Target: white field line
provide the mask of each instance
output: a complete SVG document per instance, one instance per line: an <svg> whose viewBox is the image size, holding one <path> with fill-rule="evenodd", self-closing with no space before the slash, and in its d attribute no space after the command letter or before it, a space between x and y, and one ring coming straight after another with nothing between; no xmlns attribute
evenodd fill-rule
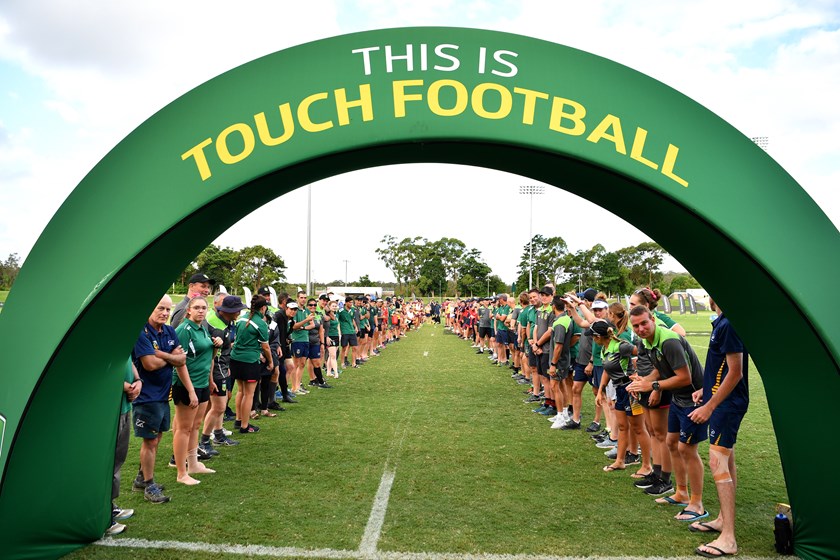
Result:
<svg viewBox="0 0 840 560"><path fill-rule="evenodd" d="M424 351L423 355L424 357L428 357L429 353L428 351Z"/></svg>
<svg viewBox="0 0 840 560"><path fill-rule="evenodd" d="M453 553L439 552L401 552L375 551L371 553L364 553L359 550L313 549L251 545L217 544L198 542L161 541L114 537L107 537L93 543L100 546L124 548L175 550L210 553L281 558L297 557L310 558L374 560L583 560L584 558L594 560L696 560L697 556L663 557L602 556L579 557L526 554ZM739 556L739 560L776 560L776 557ZM797 560L792 555L791 560Z"/></svg>
<svg viewBox="0 0 840 560"><path fill-rule="evenodd" d="M381 530L384 522L390 495L391 488L393 484L395 473L393 470L389 470L386 464L386 469L382 476L379 488L375 497L372 509L359 547L359 552L366 556L372 556L376 554L377 550L377 545L381 534Z"/></svg>

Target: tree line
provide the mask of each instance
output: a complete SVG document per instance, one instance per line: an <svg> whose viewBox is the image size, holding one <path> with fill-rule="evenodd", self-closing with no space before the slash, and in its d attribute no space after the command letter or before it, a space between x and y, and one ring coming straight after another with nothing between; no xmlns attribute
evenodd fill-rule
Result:
<svg viewBox="0 0 840 560"><path fill-rule="evenodd" d="M18 253L11 253L5 261L0 261L0 290L10 290L17 276L20 269L20 259Z"/></svg>

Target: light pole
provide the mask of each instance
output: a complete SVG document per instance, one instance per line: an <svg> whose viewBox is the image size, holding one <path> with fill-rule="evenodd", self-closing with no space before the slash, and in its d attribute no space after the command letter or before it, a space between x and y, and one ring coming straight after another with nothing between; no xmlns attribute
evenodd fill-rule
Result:
<svg viewBox="0 0 840 560"><path fill-rule="evenodd" d="M344 286L347 287L348 283L348 266L349 260L345 259L343 261L345 264L345 282Z"/></svg>
<svg viewBox="0 0 840 560"><path fill-rule="evenodd" d="M311 217L312 213L311 204L311 184L307 184L307 189L307 242L306 265L306 290L307 294L312 294L311 285Z"/></svg>
<svg viewBox="0 0 840 560"><path fill-rule="evenodd" d="M519 187L519 193L529 195L530 209L529 216L529 291L533 286L533 197L535 194L540 195L544 193L544 186L540 185L527 185Z"/></svg>
<svg viewBox="0 0 840 560"><path fill-rule="evenodd" d="M490 280L488 276L487 281L487 295L489 298L490 294L490 290L489 288Z"/></svg>

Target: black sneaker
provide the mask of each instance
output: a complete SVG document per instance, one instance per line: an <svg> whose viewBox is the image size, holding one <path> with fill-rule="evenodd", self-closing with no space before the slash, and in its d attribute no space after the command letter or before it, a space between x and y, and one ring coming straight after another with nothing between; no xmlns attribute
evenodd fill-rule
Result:
<svg viewBox="0 0 840 560"><path fill-rule="evenodd" d="M164 495L162 491L163 489L161 486L155 483L150 483L152 484L147 485L144 491L144 498L152 503L165 503L170 501L170 498Z"/></svg>
<svg viewBox="0 0 840 560"><path fill-rule="evenodd" d="M666 494L673 491L673 486L671 482L665 482L658 478L652 485L644 490L646 494L654 496L658 496Z"/></svg>
<svg viewBox="0 0 840 560"><path fill-rule="evenodd" d="M655 484L659 480L657 476L652 472L642 478L635 481L634 486L640 489L645 489L649 488Z"/></svg>
<svg viewBox="0 0 840 560"><path fill-rule="evenodd" d="M569 420L566 424L562 425L560 429L563 430L577 430L581 429L581 424L578 422L573 421L575 420Z"/></svg>
<svg viewBox="0 0 840 560"><path fill-rule="evenodd" d="M201 461L205 461L210 459L215 455L209 453L199 445L197 452L197 458ZM220 453L214 450L216 455Z"/></svg>
<svg viewBox="0 0 840 560"><path fill-rule="evenodd" d="M132 484L132 491L140 492L144 491L147 487L146 482L139 477L135 478ZM158 484L161 490L164 490L166 486Z"/></svg>
<svg viewBox="0 0 840 560"><path fill-rule="evenodd" d="M328 389L334 387L325 382L320 382L322 383L316 383L316 386L323 389Z"/></svg>
<svg viewBox="0 0 840 560"><path fill-rule="evenodd" d="M310 386L316 386L320 383L316 380L310 380L309 385Z"/></svg>
<svg viewBox="0 0 840 560"><path fill-rule="evenodd" d="M237 420L235 420L234 425L234 430L242 428L241 427L241 421Z"/></svg>
<svg viewBox="0 0 840 560"><path fill-rule="evenodd" d="M227 446L232 446L239 445L240 441L233 440L226 436L222 436L224 437L221 439L216 439L215 442L216 445Z"/></svg>
<svg viewBox="0 0 840 560"><path fill-rule="evenodd" d="M198 450L206 455L210 457L219 455L220 453L219 451L214 449L211 442L209 441L207 442L203 442L199 443Z"/></svg>
<svg viewBox="0 0 840 560"><path fill-rule="evenodd" d="M595 422L593 421L586 429L585 431L589 433L596 433L600 431L601 427L600 423L599 422Z"/></svg>
<svg viewBox="0 0 840 560"><path fill-rule="evenodd" d="M625 458L625 465L628 466L633 465L640 464L640 456L626 451Z"/></svg>
<svg viewBox="0 0 840 560"><path fill-rule="evenodd" d="M236 415L232 412L225 411L223 421L226 422L231 421L235 421L236 419Z"/></svg>
<svg viewBox="0 0 840 560"><path fill-rule="evenodd" d="M272 410L283 412L283 411L287 410L284 408L275 401L276 402L271 402L267 407L267 409Z"/></svg>
<svg viewBox="0 0 840 560"><path fill-rule="evenodd" d="M253 425L249 425L248 427L239 429L239 432L243 434L250 433L255 433L259 431L261 429L257 426Z"/></svg>
<svg viewBox="0 0 840 560"><path fill-rule="evenodd" d="M176 468L177 466L174 455L172 455L169 462L168 463L168 467L172 468Z"/></svg>
<svg viewBox="0 0 840 560"><path fill-rule="evenodd" d="M529 403L539 402L540 398L535 395L532 394L522 402L526 403L531 404Z"/></svg>
<svg viewBox="0 0 840 560"><path fill-rule="evenodd" d="M296 401L296 400L289 396L284 396L282 400L283 400L284 403L295 404L299 401Z"/></svg>

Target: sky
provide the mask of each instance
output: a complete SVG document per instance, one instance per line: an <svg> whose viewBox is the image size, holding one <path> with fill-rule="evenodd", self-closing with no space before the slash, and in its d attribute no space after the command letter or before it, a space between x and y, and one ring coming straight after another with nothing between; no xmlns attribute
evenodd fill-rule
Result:
<svg viewBox="0 0 840 560"><path fill-rule="evenodd" d="M0 260L15 252L24 259L59 206L94 165L135 128L174 99L215 76L258 57L302 43L357 31L426 25L470 27L523 34L584 50L613 60L658 79L701 103L749 137L768 136L768 153L787 170L840 228L840 71L840 1L597 1L429 0L417 3L369 0L288 2L259 0L237 3L204 0L105 2L97 0L4 0L0 6ZM365 273L374 280L394 279L374 253L382 237L455 237L481 252L488 265L507 283L515 279L518 260L529 238L528 219L519 219L505 243L451 214L478 201L500 196L512 201L511 212L528 216L528 198L518 194L519 186L533 184L533 180L492 170L453 165L417 164L361 170L312 184L313 205L323 209L347 199L389 202L417 210L386 226L375 221L359 226L351 243L337 237L329 227L312 227L312 278L319 283L348 278L351 283ZM610 251L649 240L645 234L598 206L550 186L533 204L533 234L564 237L571 251L590 248L598 241ZM285 260L288 280L303 284L306 276L305 234L296 240L268 229L256 239L252 229L235 225L214 242L237 249L256 243L270 247ZM267 219L290 206L306 209L306 190L298 189L255 211ZM572 209L564 223L549 231L548 208L561 204ZM604 225L604 239L593 240L588 229L594 219ZM664 265L665 270L685 270L671 258ZM433 204L445 208L441 213L425 211Z"/></svg>

